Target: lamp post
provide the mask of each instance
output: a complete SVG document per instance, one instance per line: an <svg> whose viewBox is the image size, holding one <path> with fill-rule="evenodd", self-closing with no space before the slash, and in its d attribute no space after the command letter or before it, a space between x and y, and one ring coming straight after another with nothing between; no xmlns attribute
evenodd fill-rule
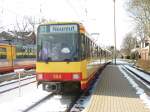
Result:
<svg viewBox="0 0 150 112"><path fill-rule="evenodd" d="M116 0L113 0L114 4L114 53L115 65L116 63L116 16L115 18L116 14L116 8L115 4Z"/></svg>

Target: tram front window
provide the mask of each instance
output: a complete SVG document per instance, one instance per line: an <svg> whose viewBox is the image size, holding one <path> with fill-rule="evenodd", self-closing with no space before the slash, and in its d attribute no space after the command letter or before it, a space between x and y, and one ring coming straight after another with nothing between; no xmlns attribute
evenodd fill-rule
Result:
<svg viewBox="0 0 150 112"><path fill-rule="evenodd" d="M79 59L78 53L77 50L78 45L77 42L77 35L79 34L75 33L67 33L69 34L63 33L61 33L57 34L53 33L51 34L39 34L38 39L38 55L37 59L40 61L48 61L46 62L55 61L78 61Z"/></svg>

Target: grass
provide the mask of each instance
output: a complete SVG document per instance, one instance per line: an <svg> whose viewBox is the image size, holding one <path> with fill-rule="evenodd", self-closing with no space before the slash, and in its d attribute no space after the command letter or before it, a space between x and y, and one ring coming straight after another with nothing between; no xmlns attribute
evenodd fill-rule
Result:
<svg viewBox="0 0 150 112"><path fill-rule="evenodd" d="M150 72L150 60L138 60L136 64L137 67L141 68L146 71Z"/></svg>

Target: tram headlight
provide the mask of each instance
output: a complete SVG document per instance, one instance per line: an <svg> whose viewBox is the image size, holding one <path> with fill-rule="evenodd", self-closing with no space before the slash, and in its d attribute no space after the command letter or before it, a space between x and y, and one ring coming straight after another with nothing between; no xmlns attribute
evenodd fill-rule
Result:
<svg viewBox="0 0 150 112"><path fill-rule="evenodd" d="M80 75L78 74L73 74L73 77L72 78L76 80L79 80L80 79Z"/></svg>
<svg viewBox="0 0 150 112"><path fill-rule="evenodd" d="M43 75L42 74L38 74L37 78L40 80L44 79L43 78Z"/></svg>

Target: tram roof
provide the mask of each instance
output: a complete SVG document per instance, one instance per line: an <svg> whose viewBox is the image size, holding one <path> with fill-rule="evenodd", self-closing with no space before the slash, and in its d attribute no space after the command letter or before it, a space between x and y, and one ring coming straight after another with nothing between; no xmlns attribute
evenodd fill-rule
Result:
<svg viewBox="0 0 150 112"><path fill-rule="evenodd" d="M54 22L56 21L52 22L43 23L40 25L44 25L55 24L78 24L80 28L80 32L84 32L86 36L87 35L89 38L90 36L90 34L86 31L85 27L82 23L78 22ZM90 39L93 43L97 45L92 39ZM99 48L101 47L99 46L98 46Z"/></svg>
<svg viewBox="0 0 150 112"><path fill-rule="evenodd" d="M79 22L46 22L48 23L44 23L40 24L42 25L55 24L77 24L83 26L83 24Z"/></svg>
<svg viewBox="0 0 150 112"><path fill-rule="evenodd" d="M15 45L6 44L4 43L0 43L0 47L3 46L3 47L7 47L11 46L15 47Z"/></svg>

